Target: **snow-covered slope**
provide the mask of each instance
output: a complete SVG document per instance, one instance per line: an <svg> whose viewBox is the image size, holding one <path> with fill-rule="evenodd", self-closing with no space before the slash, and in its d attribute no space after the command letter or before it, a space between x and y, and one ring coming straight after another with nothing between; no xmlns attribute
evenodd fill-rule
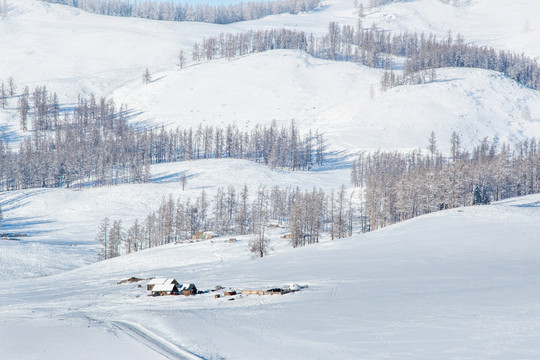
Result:
<svg viewBox="0 0 540 360"><path fill-rule="evenodd" d="M436 131L441 150L449 152L451 132L458 131L467 147L476 145L484 138L499 138L501 142L510 142L540 135L540 93L524 87L495 72L475 69L439 69L436 82L421 85L399 86L381 94L379 86L382 71L350 63L342 63L315 59L304 53L289 51L274 51L229 61L225 60L207 62L181 70L173 70L157 74L158 80L142 87L139 80L116 91L113 98L124 103L136 104L136 110L143 112L139 119L168 125L172 127L196 127L200 124L224 127L232 123L252 129L257 123L268 124L275 120L280 125L287 126L293 118L300 129L317 129L327 135L329 146L343 150L425 148L431 131ZM532 122L525 120L522 115L527 106L535 116Z"/></svg>
<svg viewBox="0 0 540 360"><path fill-rule="evenodd" d="M295 118L303 128L313 128L329 134L330 145L341 149L408 148L425 147L427 138L433 129L445 147L453 130L462 133L464 143L473 144L485 137L497 137L504 141L539 135L537 124L522 124L522 110L527 105L535 122L540 118L538 93L521 87L495 74L477 70L440 70L437 83L420 86L402 86L380 96L379 91L380 71L344 63L334 63L313 59L301 53L275 52L250 56L232 61L217 61L190 65L179 72L175 64L179 50L183 48L188 59L194 42L219 33L283 27L322 34L330 21L356 25L357 16L352 2L347 0L330 0L321 10L306 14L272 16L254 21L225 25L167 22L93 15L72 8L28 0L9 1L8 17L0 19L1 43L0 80L13 76L19 87L44 85L58 93L62 103L74 102L78 93L95 93L99 96L113 95L118 103L125 103L137 111L144 112L134 120L185 127L206 124L224 125L235 122L239 125L276 121L286 123ZM392 31L417 31L434 32L440 38L447 36L448 30L465 34L467 41L536 56L540 29L536 24L540 4L530 1L486 1L460 2L461 6L454 7L437 0L420 0L394 3L373 9L365 8L364 28L368 28L373 24ZM19 129L13 100L10 111L0 111L0 118L10 124L3 131L16 135ZM141 74L148 66L156 82L142 85ZM369 96L373 85L375 97Z"/></svg>
<svg viewBox="0 0 540 360"><path fill-rule="evenodd" d="M264 259L251 259L244 240L231 244L220 239L210 242L166 246L98 263L72 271L43 278L4 283L0 290L1 318L30 317L38 330L47 327L51 318L67 319L54 330L60 332L69 327L107 329L120 337L122 333L112 324L131 324L207 359L291 358L296 359L410 359L457 358L498 359L537 358L540 354L536 339L540 336L538 295L539 291L540 244L537 240L540 196L530 196L493 205L450 210L418 218L370 234L294 249L282 244L276 233L271 233L276 251ZM213 293L189 297L148 297L144 286L138 289L136 283L117 285L118 281L133 276L147 278L153 276L175 277L180 283L193 282L201 289L211 289L218 285L239 289L264 289L291 283L310 286L300 292L281 296L242 296L230 301L225 298L215 299ZM67 356L80 347L52 339L44 348L64 348ZM4 331L8 339L18 339L21 334ZM22 329L30 325L24 321L15 328ZM99 342L99 336L95 335L88 342ZM30 343L27 348L31 351L37 346ZM20 359L33 358L22 353Z"/></svg>
<svg viewBox="0 0 540 360"><path fill-rule="evenodd" d="M253 195L259 186L307 189L320 188L329 191L349 182L349 169L322 168L315 172L278 170L272 171L264 165L242 160L223 159L218 160L206 160L156 165L152 167L152 182L148 184L139 184L77 189L34 189L5 192L0 192L4 220L1 228L3 233L23 233L29 236L18 241L0 240L0 279L15 279L48 275L97 261L97 244L95 240L99 225L105 217L122 221L126 229L137 219L142 222L149 213L157 210L162 200L172 195L173 199L194 200L204 191L211 200L219 187L235 186L238 194L245 183ZM187 185L184 192L179 179L182 174L188 175Z"/></svg>
<svg viewBox="0 0 540 360"><path fill-rule="evenodd" d="M540 3L534 0L518 0L510 2L506 0L450 0L446 1L436 0L415 0L411 1L399 1L374 9L366 9L366 21L369 26L374 23L382 28L399 32L419 32L428 35L432 33L439 39L447 38L450 32L454 38L459 34L465 37L466 41L482 46L490 46L498 49L521 53L534 58L540 56L540 49L537 45L540 34Z"/></svg>
<svg viewBox="0 0 540 360"><path fill-rule="evenodd" d="M296 359L540 359L538 343L540 244L537 240L540 196L530 196L488 206L444 211L361 236L294 249L278 236L288 230L281 228L269 233L275 251L263 259L252 259L247 248L248 235L233 244L223 237L211 242L171 245L96 263L98 223L105 217L123 220L125 226L155 210L164 196L197 197L203 189L212 195L217 186L271 186L333 189L349 182L346 161L308 172L273 171L248 161L212 160L152 166L153 183L89 189L36 189L0 193L3 215L2 232L18 232L30 235L20 241L0 241L0 357L10 359L103 358L195 358L192 353L207 359L291 358ZM440 149L447 150L451 131L459 132L466 147L488 136L502 142L540 135L540 95L494 72L470 69L441 69L434 83L398 87L381 94L379 90L380 70L316 59L295 51L275 51L226 61L190 62L180 71L174 64L181 48L189 59L193 42L221 33L282 27L324 34L330 21L356 26L358 18L351 0L328 0L320 10L307 14L273 16L254 21L225 25L163 22L92 15L72 8L30 0L8 0L8 17L0 17L0 81L12 76L19 87L44 85L58 94L63 106L71 106L78 93L114 96L117 104L125 103L140 114L132 120L171 127L224 126L232 122L242 128L273 121L287 126L293 118L301 130L316 129L325 133L330 149L349 151L425 147L431 130L436 132ZM459 0L456 8L439 0L399 1L370 10L365 4L364 28L375 26L393 31L423 31L441 38L459 33L474 44L540 56L540 2L531 0ZM310 285L301 292L279 296L248 296L216 300L212 293L193 297L148 298L144 285L116 283L132 276L147 278L155 276L176 277L181 283L194 282L202 290L220 285L241 289L265 289L291 283ZM0 129L14 142L22 135L18 130L15 98L0 112ZM142 85L141 74L148 66L155 81ZM178 179L185 171L190 176L187 190L182 191ZM528 106L533 121L527 122L522 111Z"/></svg>

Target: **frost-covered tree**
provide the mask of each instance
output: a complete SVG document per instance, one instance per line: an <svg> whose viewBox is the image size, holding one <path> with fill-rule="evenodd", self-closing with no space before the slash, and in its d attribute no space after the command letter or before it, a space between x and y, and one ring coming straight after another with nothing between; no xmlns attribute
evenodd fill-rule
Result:
<svg viewBox="0 0 540 360"><path fill-rule="evenodd" d="M186 60L183 50L180 50L177 59L177 65L178 65L180 69L184 68Z"/></svg>
<svg viewBox="0 0 540 360"><path fill-rule="evenodd" d="M14 80L12 76L10 76L7 81L8 90L9 92L9 96L12 97L15 95L16 89L16 85Z"/></svg>
<svg viewBox="0 0 540 360"><path fill-rule="evenodd" d="M152 82L152 76L151 76L149 68L146 68L143 73L142 76L142 80L144 84L148 84L148 83Z"/></svg>
<svg viewBox="0 0 540 360"><path fill-rule="evenodd" d="M2 80L0 83L0 105L4 110L7 105L8 105L8 92L5 84Z"/></svg>
<svg viewBox="0 0 540 360"><path fill-rule="evenodd" d="M105 217L99 227L98 233L96 239L102 246L100 250L99 257L100 259L105 260L109 258L109 238L110 224L110 220L106 217Z"/></svg>

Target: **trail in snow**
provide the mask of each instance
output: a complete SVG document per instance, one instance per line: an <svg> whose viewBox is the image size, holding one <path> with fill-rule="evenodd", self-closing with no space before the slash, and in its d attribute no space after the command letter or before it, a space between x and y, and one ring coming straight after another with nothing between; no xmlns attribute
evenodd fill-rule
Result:
<svg viewBox="0 0 540 360"><path fill-rule="evenodd" d="M186 350L183 349L156 334L139 324L125 321L112 321L111 324L136 340L152 349L166 358L170 359L187 360L200 360L202 358L195 355Z"/></svg>

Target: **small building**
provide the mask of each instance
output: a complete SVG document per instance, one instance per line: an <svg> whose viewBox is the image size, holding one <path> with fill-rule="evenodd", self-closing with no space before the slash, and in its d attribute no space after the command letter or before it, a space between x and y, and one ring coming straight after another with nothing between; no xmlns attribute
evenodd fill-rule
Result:
<svg viewBox="0 0 540 360"><path fill-rule="evenodd" d="M180 292L181 294L186 296L193 295L197 294L197 289L195 285L193 284L185 284L180 287Z"/></svg>
<svg viewBox="0 0 540 360"><path fill-rule="evenodd" d="M193 235L193 240L208 240L213 238L218 237L218 234L212 231L201 231L203 232L198 232Z"/></svg>
<svg viewBox="0 0 540 360"><path fill-rule="evenodd" d="M152 296L160 296L173 295L177 295L180 293L176 284L171 283L169 284L156 284L154 285L152 290L151 291Z"/></svg>
<svg viewBox="0 0 540 360"><path fill-rule="evenodd" d="M155 285L166 285L173 284L177 286L177 287L180 285L175 279L171 278L155 278L150 280L147 284L147 289L148 291L152 291Z"/></svg>

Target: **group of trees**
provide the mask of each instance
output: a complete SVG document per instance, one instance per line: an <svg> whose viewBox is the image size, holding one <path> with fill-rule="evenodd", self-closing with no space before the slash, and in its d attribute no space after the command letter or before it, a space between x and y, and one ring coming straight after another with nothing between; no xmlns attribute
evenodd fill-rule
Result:
<svg viewBox="0 0 540 360"><path fill-rule="evenodd" d="M391 3L403 2L405 0L370 0L369 3L369 7L372 7L371 8L385 5ZM463 3L468 3L471 1L469 0L438 0L443 3L448 4L453 6L457 6ZM362 4L358 4L355 0L355 4L358 6Z"/></svg>
<svg viewBox="0 0 540 360"><path fill-rule="evenodd" d="M148 0L139 2L124 0L46 0L47 2L58 3L79 8L85 11L102 15L143 18L156 20L177 21L188 21L224 24L258 19L266 16L287 13L296 14L302 12L310 11L320 6L320 0L281 0L240 2L236 4L215 6L204 4L191 5L188 1L184 4L174 1L162 1Z"/></svg>
<svg viewBox="0 0 540 360"><path fill-rule="evenodd" d="M277 49L288 49L304 51L315 57L339 61L352 61L371 67L387 69L387 73L383 76L382 85L386 88L402 84L424 82L427 78L433 80L435 76L434 69L445 67L470 67L497 71L526 86L535 89L540 89L540 67L537 61L523 54L519 55L486 47L465 43L463 37L458 34L455 39L450 33L447 38L439 40L433 35L410 33L391 34L374 26L370 29L363 29L360 18L357 27L347 25L341 26L334 21L329 24L327 34L319 38L301 31L284 29L258 30L235 34L221 34L216 37L208 37L193 45L192 56L194 61L222 58L232 59L237 56ZM404 58L404 69L400 77L393 73L393 57Z"/></svg>
<svg viewBox="0 0 540 360"><path fill-rule="evenodd" d="M98 98L91 94L87 99L79 96L77 104L70 109L62 109L55 93L49 92L45 86L38 86L31 94L27 86L21 94L12 96L18 98L18 110L21 130L31 133L21 141L17 152L0 138L0 188L8 190L36 187L82 186L87 185L96 186L148 182L150 178L150 165L156 163L183 161L210 158L229 158L246 159L266 164L272 168L287 168L293 170L306 169L324 162L325 143L322 134L309 132L302 135L292 120L289 127L279 127L274 123L268 126L257 125L251 130L241 130L235 125L230 125L225 128L200 125L196 128L168 130L162 129L140 129L128 123L129 112L123 104L119 109L112 99Z"/></svg>
<svg viewBox="0 0 540 360"><path fill-rule="evenodd" d="M451 157L445 157L436 150L436 143L434 135L430 138L430 144L427 152L415 151L410 153L390 152L378 152L360 156L353 164L351 178L353 185L364 188L364 212L369 231L420 215L443 209L488 203L506 198L536 193L540 192L540 160L539 143L534 139L526 140L513 147L504 144L499 146L495 140L491 142L486 139L470 153L460 149L460 137L454 132L451 139Z"/></svg>
<svg viewBox="0 0 540 360"><path fill-rule="evenodd" d="M291 245L295 247L317 243L322 233L327 232L333 239L352 235L354 219L357 215L352 196L348 196L344 186L337 192L326 194L321 190L303 191L296 189L260 186L252 196L246 184L239 189L233 186L218 188L214 196L210 197L204 190L194 201L178 199L174 201L172 196L163 200L158 210L148 214L143 221L135 220L131 226L124 231L120 220L111 221L105 217L99 228L97 239L102 245L101 259L104 259L174 242L191 239L194 234L200 231L211 230L221 235L234 234L254 234L249 246L252 252L261 257L265 255L270 248L270 243L265 233L270 221L288 225L291 231Z"/></svg>
<svg viewBox="0 0 540 360"><path fill-rule="evenodd" d="M9 99L14 96L16 90L16 86L13 77L9 77L5 83L2 79L2 81L0 81L0 108L5 109L8 104Z"/></svg>

